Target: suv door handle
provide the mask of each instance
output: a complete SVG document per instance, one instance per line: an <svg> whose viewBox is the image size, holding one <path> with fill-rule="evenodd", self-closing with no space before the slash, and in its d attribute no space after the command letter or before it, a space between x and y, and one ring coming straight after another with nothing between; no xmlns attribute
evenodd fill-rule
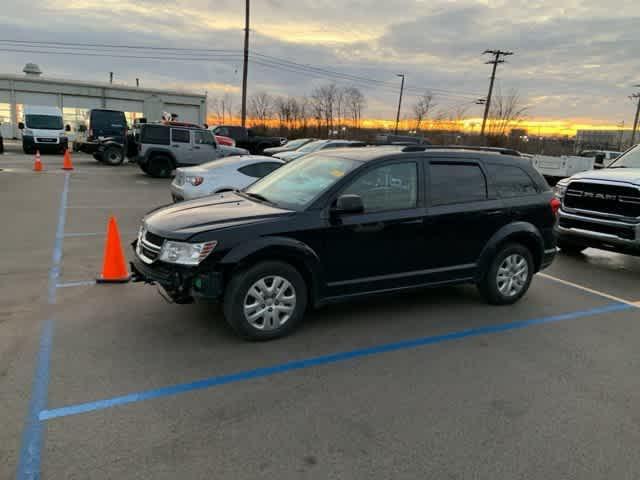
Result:
<svg viewBox="0 0 640 480"><path fill-rule="evenodd" d="M505 211L503 210L492 210L494 211L489 211L485 213L485 215L490 216L496 216L505 214Z"/></svg>
<svg viewBox="0 0 640 480"><path fill-rule="evenodd" d="M200 149L201 147L199 146L195 146L192 148L196 149Z"/></svg>
<svg viewBox="0 0 640 480"><path fill-rule="evenodd" d="M174 148L179 148L179 145L175 144L171 146Z"/></svg>
<svg viewBox="0 0 640 480"><path fill-rule="evenodd" d="M378 223L365 224L355 225L354 230L357 233L373 233L381 231L384 229L384 222L376 222Z"/></svg>

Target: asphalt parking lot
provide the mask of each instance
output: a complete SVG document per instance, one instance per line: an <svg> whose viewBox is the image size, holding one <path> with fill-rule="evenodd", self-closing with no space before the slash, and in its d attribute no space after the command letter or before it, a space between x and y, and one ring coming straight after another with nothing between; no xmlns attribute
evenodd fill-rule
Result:
<svg viewBox="0 0 640 480"><path fill-rule="evenodd" d="M127 255L143 213L170 200L168 181L145 177L134 164L107 168L86 155L74 154L75 171L61 171L62 156L43 155L44 173L31 172L32 160L10 145L0 159L0 211L3 218L0 303L0 478L62 478L222 478L335 479L494 478L637 478L640 471L640 415L636 404L640 394L640 321L639 310L640 259L589 249L580 257L559 256L551 268L535 278L527 297L512 307L491 307L482 302L473 287L448 287L330 307L311 313L303 326L290 337L267 343L246 343L232 334L215 305L167 305L152 287L139 284L94 285L101 266L106 224L111 213L117 218Z"/></svg>

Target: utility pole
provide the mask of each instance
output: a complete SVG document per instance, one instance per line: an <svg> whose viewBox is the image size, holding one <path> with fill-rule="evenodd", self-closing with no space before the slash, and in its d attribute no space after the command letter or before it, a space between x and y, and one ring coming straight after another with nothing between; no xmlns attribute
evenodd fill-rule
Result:
<svg viewBox="0 0 640 480"><path fill-rule="evenodd" d="M401 86L400 90L398 106L397 113L395 129L395 133L397 136L398 132L398 129L400 117L402 101L404 87L405 79L405 74L397 74L398 77L401 77Z"/></svg>
<svg viewBox="0 0 640 480"><path fill-rule="evenodd" d="M113 84L114 73L112 72L110 72L109 75L109 83L112 84Z"/></svg>
<svg viewBox="0 0 640 480"><path fill-rule="evenodd" d="M498 64L506 62L502 57L513 55L513 52L508 51L496 50L485 50L482 55L488 54L493 55L494 59L484 63L493 65L492 72L488 94L486 99L483 120L481 130L481 136L484 137L486 124L490 108L495 77Z"/></svg>
<svg viewBox="0 0 640 480"><path fill-rule="evenodd" d="M635 145L635 141L638 125L640 114L640 92L632 95L629 97L633 100L637 99L637 106L635 116L632 133L631 142L631 146ZM635 88L640 88L640 85L634 85Z"/></svg>
<svg viewBox="0 0 640 480"><path fill-rule="evenodd" d="M247 99L247 84L248 70L249 48L249 39L250 17L250 0L246 0L245 15L245 25L244 48L243 74L242 91L241 123L242 127L246 127Z"/></svg>

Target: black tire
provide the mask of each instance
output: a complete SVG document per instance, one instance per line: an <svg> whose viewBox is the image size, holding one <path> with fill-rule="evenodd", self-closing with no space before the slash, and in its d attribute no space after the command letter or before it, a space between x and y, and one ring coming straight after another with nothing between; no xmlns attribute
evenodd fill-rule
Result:
<svg viewBox="0 0 640 480"><path fill-rule="evenodd" d="M569 242L565 240L558 240L558 246L564 254L576 256L581 254L587 247L585 246L579 245Z"/></svg>
<svg viewBox="0 0 640 480"><path fill-rule="evenodd" d="M223 306L225 319L234 330L245 339L255 341L265 341L285 336L292 332L302 320L307 306L307 286L301 274L293 267L286 263L278 261L264 261L234 274L226 289ZM244 311L245 300L252 286L261 279L271 276L278 276L289 282L295 298L295 304L289 317L281 326L270 329L260 329L250 323L245 316ZM273 302L277 301L277 297L269 299ZM262 325L268 326L265 319Z"/></svg>
<svg viewBox="0 0 640 480"><path fill-rule="evenodd" d="M111 146L106 148L102 154L102 158L104 163L108 165L115 166L122 164L125 158L123 149L115 146Z"/></svg>
<svg viewBox="0 0 640 480"><path fill-rule="evenodd" d="M500 248L491 262L488 269L483 278L478 284L478 289L487 302L494 305L508 305L517 302L528 291L534 273L535 267L532 254L528 248L521 244L517 243L509 243ZM499 288L498 271L504 263L509 257L514 258L522 258L527 264L526 280L522 284L518 292L511 294L506 294Z"/></svg>
<svg viewBox="0 0 640 480"><path fill-rule="evenodd" d="M92 155L95 160L101 162L102 162L102 158L101 154L95 153L92 154Z"/></svg>
<svg viewBox="0 0 640 480"><path fill-rule="evenodd" d="M27 146L23 144L23 153L26 154L33 154L35 153L35 149Z"/></svg>
<svg viewBox="0 0 640 480"><path fill-rule="evenodd" d="M171 158L165 155L153 155L148 161L146 168L146 173L153 177L158 178L169 178L174 168L173 162Z"/></svg>

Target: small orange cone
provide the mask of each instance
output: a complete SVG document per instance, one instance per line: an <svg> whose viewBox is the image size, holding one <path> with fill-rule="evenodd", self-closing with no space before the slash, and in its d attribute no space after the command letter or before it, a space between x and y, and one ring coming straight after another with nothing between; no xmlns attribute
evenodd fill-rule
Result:
<svg viewBox="0 0 640 480"><path fill-rule="evenodd" d="M36 152L33 170L37 172L39 172L43 170L43 165L41 159L39 150L36 150Z"/></svg>
<svg viewBox="0 0 640 480"><path fill-rule="evenodd" d="M105 246L103 266L101 275L97 279L97 283L126 283L132 278L127 268L123 251L120 239L119 231L115 217L111 216L109 220L107 231L107 238Z"/></svg>
<svg viewBox="0 0 640 480"><path fill-rule="evenodd" d="M62 169L65 170L73 170L74 168L72 163L71 156L69 149L66 149L64 155L63 165Z"/></svg>

